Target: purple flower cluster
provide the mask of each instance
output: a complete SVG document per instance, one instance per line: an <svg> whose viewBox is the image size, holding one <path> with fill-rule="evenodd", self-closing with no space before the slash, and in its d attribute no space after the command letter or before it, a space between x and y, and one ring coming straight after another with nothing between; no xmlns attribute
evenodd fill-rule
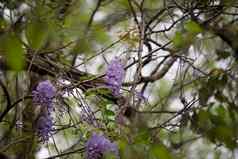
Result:
<svg viewBox="0 0 238 159"><path fill-rule="evenodd" d="M123 65L120 60L121 59L116 58L112 60L108 67L105 78L107 86L112 90L113 95L118 96L120 91L120 89L122 85L122 83L125 73L123 66Z"/></svg>
<svg viewBox="0 0 238 159"><path fill-rule="evenodd" d="M36 122L36 130L37 134L41 139L44 142L49 140L50 134L53 130L53 123L51 115L51 113L53 109L53 100L56 95L56 88L51 84L52 83L48 80L40 82L37 86L36 89L37 90L32 91L33 99L33 103L34 103L41 106L41 113L37 121Z"/></svg>
<svg viewBox="0 0 238 159"><path fill-rule="evenodd" d="M111 143L110 140L109 140L102 135L99 135L94 133L88 141L87 140L86 147L86 155L87 159L102 159L104 154L106 153L110 153L114 154L117 159L120 159L117 145L115 143Z"/></svg>
<svg viewBox="0 0 238 159"><path fill-rule="evenodd" d="M49 115L51 114L44 114L42 115L41 115L37 121L37 134L40 138L42 142L43 141L44 142L49 140L50 134L53 130L53 120L51 116Z"/></svg>
<svg viewBox="0 0 238 159"><path fill-rule="evenodd" d="M51 83L49 80L45 80L47 81L43 81L39 83L36 89L37 90L32 91L33 98L33 102L38 105L47 107L49 111L53 109L52 108L53 99L56 95L56 89Z"/></svg>

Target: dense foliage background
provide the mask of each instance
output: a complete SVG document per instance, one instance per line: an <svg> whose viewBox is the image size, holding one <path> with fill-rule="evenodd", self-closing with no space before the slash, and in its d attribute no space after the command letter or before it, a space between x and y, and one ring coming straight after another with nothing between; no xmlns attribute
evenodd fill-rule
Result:
<svg viewBox="0 0 238 159"><path fill-rule="evenodd" d="M238 58L238 2L234 0L0 0L0 149L0 159L9 158L25 159L44 158L69 158L76 159L85 158L85 144L93 133L102 134L112 142L116 143L119 149L120 158L127 159L238 159ZM38 106L34 103L32 91L36 90L38 84L48 79L56 89L56 95L53 104L52 118L54 130L50 131L50 139L44 142L40 140L36 132L37 122L41 113ZM119 94L115 95L107 85L107 81L105 77L111 62L115 58L120 59L125 71L125 75ZM105 155L105 159L114 157Z"/></svg>

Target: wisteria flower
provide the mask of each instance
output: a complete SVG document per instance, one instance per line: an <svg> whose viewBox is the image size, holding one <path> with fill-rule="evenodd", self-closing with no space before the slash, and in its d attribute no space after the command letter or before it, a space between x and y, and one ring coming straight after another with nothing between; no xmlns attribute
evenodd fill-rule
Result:
<svg viewBox="0 0 238 159"><path fill-rule="evenodd" d="M53 98L56 96L56 89L49 80L48 80L40 82L37 86L36 89L37 90L32 91L33 98L33 102L39 105L48 107L48 109L52 109Z"/></svg>
<svg viewBox="0 0 238 159"><path fill-rule="evenodd" d="M94 133L88 141L87 140L86 147L86 155L87 159L102 159L103 157L106 153L110 153L114 154L115 158L120 159L117 145L115 143L111 143L111 141L106 138L102 135L101 135Z"/></svg>
<svg viewBox="0 0 238 159"><path fill-rule="evenodd" d="M41 115L37 121L36 126L36 131L38 136L40 137L41 141L45 142L48 141L50 136L51 136L51 132L54 130L53 127L53 120L51 116L47 114L42 114L44 115Z"/></svg>
<svg viewBox="0 0 238 159"><path fill-rule="evenodd" d="M121 59L116 58L112 60L108 67L105 78L106 82L106 84L112 91L113 95L118 96L120 91L125 73L123 66L123 65L120 60Z"/></svg>

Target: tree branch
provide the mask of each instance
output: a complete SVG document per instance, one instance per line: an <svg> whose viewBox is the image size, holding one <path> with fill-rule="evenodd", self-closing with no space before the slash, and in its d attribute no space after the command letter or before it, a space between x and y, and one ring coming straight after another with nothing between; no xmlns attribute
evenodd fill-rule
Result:
<svg viewBox="0 0 238 159"><path fill-rule="evenodd" d="M84 147L82 148L81 148L71 151L63 153L53 156L45 158L42 159L52 159L65 156L75 153L83 153L85 149Z"/></svg>

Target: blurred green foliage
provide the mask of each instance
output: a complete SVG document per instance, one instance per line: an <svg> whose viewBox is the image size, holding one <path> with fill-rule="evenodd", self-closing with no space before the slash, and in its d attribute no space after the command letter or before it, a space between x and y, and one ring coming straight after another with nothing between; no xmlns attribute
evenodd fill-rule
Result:
<svg viewBox="0 0 238 159"><path fill-rule="evenodd" d="M140 5L141 1L117 0L88 1L82 0L0 0L0 78L1 82L0 97L0 116L4 110L9 111L0 124L0 151L14 156L20 154L27 158L33 159L42 147L48 149L53 154L67 153L75 149L84 147L89 136L94 132L103 132L106 136L119 145L121 159L166 159L205 158L213 153L213 159L220 159L222 155L237 151L238 144L237 69L237 17L237 8L235 0L216 1L203 0L193 1L184 0L168 1L146 0ZM58 91L54 113L56 129L48 145L38 142L35 135L35 120L40 112L31 101L31 93L37 83L48 78L56 85ZM105 86L104 75L109 59L116 56L122 58L127 73L120 96L114 97L109 89ZM143 66L140 80L130 85L130 80L134 79L135 66ZM72 153L71 158L84 158L84 151ZM143 90L146 99L140 99L137 94L137 90ZM18 129L15 124L17 120L22 120L24 127ZM99 124L95 126L87 121L87 117L91 117ZM87 105L91 108L85 119L82 115L85 110ZM111 153L103 155L107 159L115 158ZM171 58L177 58L173 64L167 63ZM139 57L140 49L143 49L142 57ZM117 119L122 116L122 123ZM144 46L139 48L142 41ZM133 107L130 111L127 107Z"/></svg>

